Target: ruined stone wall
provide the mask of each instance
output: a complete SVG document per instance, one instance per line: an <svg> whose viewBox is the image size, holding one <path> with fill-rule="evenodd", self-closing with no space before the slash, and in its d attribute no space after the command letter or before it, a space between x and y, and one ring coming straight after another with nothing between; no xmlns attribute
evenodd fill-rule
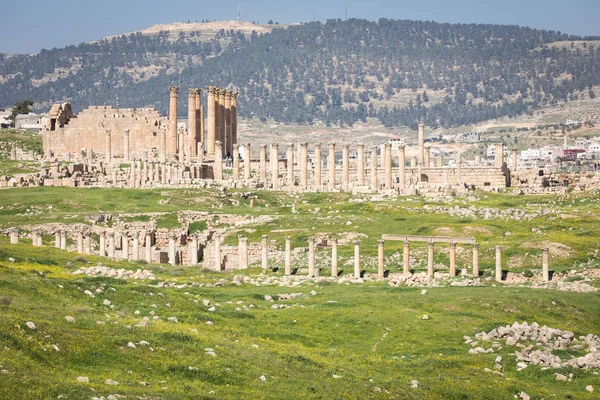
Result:
<svg viewBox="0 0 600 400"><path fill-rule="evenodd" d="M56 154L77 153L91 148L95 153L104 155L106 151L106 129L111 130L111 151L113 157L123 157L124 149L124 130L129 129L129 138L130 158L140 158L143 150L148 151L159 148L161 134L165 133L169 123L165 118L161 117L159 112L154 109L145 108L139 109L115 109L109 106L99 106L86 109L72 118L61 128L57 123L52 131L50 122L43 130L43 140L44 152L51 150Z"/></svg>

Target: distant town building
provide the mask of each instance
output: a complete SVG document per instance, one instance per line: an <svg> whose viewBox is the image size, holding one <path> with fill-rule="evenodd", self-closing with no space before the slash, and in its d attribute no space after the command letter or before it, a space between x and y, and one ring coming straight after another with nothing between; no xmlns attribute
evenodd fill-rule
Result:
<svg viewBox="0 0 600 400"><path fill-rule="evenodd" d="M10 119L8 117L11 115L12 111L11 109L0 109L0 128L9 128L11 123Z"/></svg>
<svg viewBox="0 0 600 400"><path fill-rule="evenodd" d="M40 133L42 129L42 120L46 116L43 114L37 114L32 113L28 114L21 114L16 116L15 121L15 128L17 129L24 130L35 133Z"/></svg>
<svg viewBox="0 0 600 400"><path fill-rule="evenodd" d="M465 133L456 135L455 140L456 142L471 143L479 142L481 137L481 133L479 132L468 132L470 133Z"/></svg>

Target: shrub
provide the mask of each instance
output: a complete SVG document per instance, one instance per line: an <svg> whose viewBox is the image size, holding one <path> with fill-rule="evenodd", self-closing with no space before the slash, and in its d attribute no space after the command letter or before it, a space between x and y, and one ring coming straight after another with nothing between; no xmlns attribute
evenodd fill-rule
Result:
<svg viewBox="0 0 600 400"><path fill-rule="evenodd" d="M531 270L527 270L523 272L523 275L528 278L532 278L534 275L533 271Z"/></svg>

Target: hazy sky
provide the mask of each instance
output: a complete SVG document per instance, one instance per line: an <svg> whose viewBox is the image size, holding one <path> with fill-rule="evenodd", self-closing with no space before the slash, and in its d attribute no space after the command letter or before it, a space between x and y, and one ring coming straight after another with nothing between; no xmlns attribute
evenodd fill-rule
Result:
<svg viewBox="0 0 600 400"><path fill-rule="evenodd" d="M231 20L237 17L237 0L59 0L32 0L26 1L0 0L0 53L33 53L41 50L100 39L107 36L135 31L157 24L181 21L220 20ZM348 6L348 17L375 20L382 18L428 20L443 22L513 24L537 28L555 30L578 35L600 35L600 0L374 0L241 0L243 20L265 23L270 19L283 23L312 21L314 12L317 20L323 21L333 18L344 18L344 4Z"/></svg>

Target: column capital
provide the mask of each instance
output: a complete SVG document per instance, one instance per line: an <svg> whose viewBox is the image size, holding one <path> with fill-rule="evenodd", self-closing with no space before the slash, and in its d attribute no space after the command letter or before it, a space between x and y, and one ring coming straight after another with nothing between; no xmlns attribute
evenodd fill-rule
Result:
<svg viewBox="0 0 600 400"><path fill-rule="evenodd" d="M171 97L177 97L179 91L179 87L177 86L170 86L169 89Z"/></svg>
<svg viewBox="0 0 600 400"><path fill-rule="evenodd" d="M240 93L236 92L233 92L232 90L231 97L233 101L237 100L238 94Z"/></svg>
<svg viewBox="0 0 600 400"><path fill-rule="evenodd" d="M234 144L233 145L233 149L235 150L239 150L240 145L236 143Z"/></svg>
<svg viewBox="0 0 600 400"><path fill-rule="evenodd" d="M114 238L115 234L115 233L114 231L110 231L109 233L108 231L108 237L110 238Z"/></svg>
<svg viewBox="0 0 600 400"><path fill-rule="evenodd" d="M337 246L338 242L338 239L336 238L332 238L331 240L332 244L336 244Z"/></svg>
<svg viewBox="0 0 600 400"><path fill-rule="evenodd" d="M215 232L213 235L214 238L219 238L221 237L221 233L219 232Z"/></svg>
<svg viewBox="0 0 600 400"><path fill-rule="evenodd" d="M349 145L348 143L344 143L342 146L342 147L344 151L348 151L349 149Z"/></svg>
<svg viewBox="0 0 600 400"><path fill-rule="evenodd" d="M288 150L293 150L294 146L293 142L292 144L288 144L287 146Z"/></svg>
<svg viewBox="0 0 600 400"><path fill-rule="evenodd" d="M330 142L328 143L329 149L335 149L335 144L334 142Z"/></svg>
<svg viewBox="0 0 600 400"><path fill-rule="evenodd" d="M496 251L501 251L502 249L502 247L498 245L499 246L495 246Z"/></svg>
<svg viewBox="0 0 600 400"><path fill-rule="evenodd" d="M278 142L275 142L271 143L271 146L274 147L278 147L279 145L279 143Z"/></svg>
<svg viewBox="0 0 600 400"><path fill-rule="evenodd" d="M381 239L377 241L378 245L379 245L383 246L385 242L386 241Z"/></svg>
<svg viewBox="0 0 600 400"><path fill-rule="evenodd" d="M409 246L410 245L410 241L406 240L403 242L404 246Z"/></svg>
<svg viewBox="0 0 600 400"><path fill-rule="evenodd" d="M358 144L357 145L357 149L361 149L364 150L365 145L364 143L360 143Z"/></svg>
<svg viewBox="0 0 600 400"><path fill-rule="evenodd" d="M404 151L406 146L404 145L400 145L399 147L398 145L398 149Z"/></svg>
<svg viewBox="0 0 600 400"><path fill-rule="evenodd" d="M208 86L206 89L209 95L215 96L214 95L216 94L217 90L218 89L214 86Z"/></svg>
<svg viewBox="0 0 600 400"><path fill-rule="evenodd" d="M244 147L248 149L250 149L251 145L251 143L247 143L243 145L245 146Z"/></svg>
<svg viewBox="0 0 600 400"><path fill-rule="evenodd" d="M259 145L259 149L262 150L266 150L267 146L268 145Z"/></svg>
<svg viewBox="0 0 600 400"><path fill-rule="evenodd" d="M130 131L130 129L128 128L126 129L124 129L124 134L129 135Z"/></svg>
<svg viewBox="0 0 600 400"><path fill-rule="evenodd" d="M549 254L549 248L542 248L542 252L547 254L548 252Z"/></svg>
<svg viewBox="0 0 600 400"><path fill-rule="evenodd" d="M302 148L306 148L308 147L308 143L304 142L306 143L300 143L300 147Z"/></svg>
<svg viewBox="0 0 600 400"><path fill-rule="evenodd" d="M226 90L221 88L222 89L217 89L217 93L219 94L219 97L224 97L226 92Z"/></svg>
<svg viewBox="0 0 600 400"><path fill-rule="evenodd" d="M361 241L359 240L355 240L354 239L353 244L356 246L360 245Z"/></svg>
<svg viewBox="0 0 600 400"><path fill-rule="evenodd" d="M239 236L238 237L239 241L244 242L248 241L247 240L247 237L246 237L242 235L241 235Z"/></svg>
<svg viewBox="0 0 600 400"><path fill-rule="evenodd" d="M314 143L313 145L315 149L320 149L321 147L321 143L317 142L319 143Z"/></svg>
<svg viewBox="0 0 600 400"><path fill-rule="evenodd" d="M449 244L450 248L455 249L457 245L457 243L453 242Z"/></svg>
<svg viewBox="0 0 600 400"><path fill-rule="evenodd" d="M225 98L228 99L232 99L233 93L233 91L231 90L225 90Z"/></svg>
<svg viewBox="0 0 600 400"><path fill-rule="evenodd" d="M262 235L262 240L268 240L268 235Z"/></svg>
<svg viewBox="0 0 600 400"><path fill-rule="evenodd" d="M175 239L176 237L176 232L172 231L169 232L169 236L171 239Z"/></svg>
<svg viewBox="0 0 600 400"><path fill-rule="evenodd" d="M314 237L309 237L308 239L309 243L310 243L314 244L316 240L316 238Z"/></svg>
<svg viewBox="0 0 600 400"><path fill-rule="evenodd" d="M391 143L385 143L385 150L387 150L391 149Z"/></svg>
<svg viewBox="0 0 600 400"><path fill-rule="evenodd" d="M478 250L480 248L480 244L476 243L474 244L473 245L473 250Z"/></svg>
<svg viewBox="0 0 600 400"><path fill-rule="evenodd" d="M197 93L196 94L196 90L195 88L191 88L190 90L189 88L189 95L188 93L189 98L195 98Z"/></svg>
<svg viewBox="0 0 600 400"><path fill-rule="evenodd" d="M433 248L435 246L435 242L430 240L428 243L428 247Z"/></svg>
<svg viewBox="0 0 600 400"><path fill-rule="evenodd" d="M111 129L105 129L105 133L108 135L111 135Z"/></svg>
<svg viewBox="0 0 600 400"><path fill-rule="evenodd" d="M291 241L291 237L289 236L285 236L285 240L287 241Z"/></svg>
<svg viewBox="0 0 600 400"><path fill-rule="evenodd" d="M371 147L371 151L375 151L376 152L378 148L378 146L374 145Z"/></svg>

